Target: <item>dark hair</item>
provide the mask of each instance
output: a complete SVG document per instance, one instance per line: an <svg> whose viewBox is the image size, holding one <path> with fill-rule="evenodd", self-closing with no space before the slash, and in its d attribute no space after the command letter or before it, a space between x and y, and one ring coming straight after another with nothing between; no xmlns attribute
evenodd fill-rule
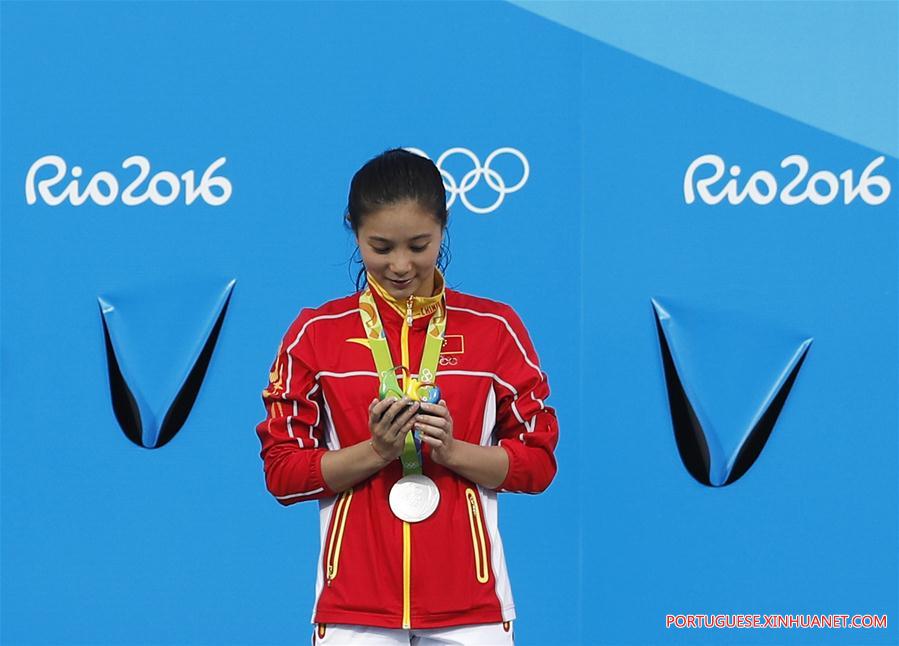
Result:
<svg viewBox="0 0 899 646"><path fill-rule="evenodd" d="M386 151L368 161L356 172L351 181L344 221L345 225L355 234L364 218L377 210L405 201L414 201L423 210L435 217L445 234L448 220L445 190L440 172L432 160L402 148L395 148ZM445 235L437 260L437 265L443 272L449 263L448 235ZM357 292L365 283L365 267L358 270L355 282ZM350 262L362 264L361 257L356 258L357 248Z"/></svg>

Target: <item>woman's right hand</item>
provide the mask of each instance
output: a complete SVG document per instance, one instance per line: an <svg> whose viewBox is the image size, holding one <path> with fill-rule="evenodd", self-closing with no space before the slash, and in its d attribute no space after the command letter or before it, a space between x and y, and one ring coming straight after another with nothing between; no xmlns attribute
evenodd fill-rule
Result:
<svg viewBox="0 0 899 646"><path fill-rule="evenodd" d="M388 463L397 458L402 454L405 442L406 433L412 430L415 415L419 407L419 402L411 400L407 397L400 399L392 396L380 401L376 399L372 401L369 407L369 424L372 447L383 460Z"/></svg>

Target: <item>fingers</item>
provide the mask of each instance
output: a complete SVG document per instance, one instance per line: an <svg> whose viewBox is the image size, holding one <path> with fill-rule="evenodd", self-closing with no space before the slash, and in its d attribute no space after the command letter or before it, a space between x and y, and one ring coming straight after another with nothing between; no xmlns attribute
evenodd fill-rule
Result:
<svg viewBox="0 0 899 646"><path fill-rule="evenodd" d="M393 437L393 441L397 441L404 442L407 434L413 430L414 424L414 419L410 419L404 424L400 427L398 427Z"/></svg>
<svg viewBox="0 0 899 646"><path fill-rule="evenodd" d="M405 410L402 410L395 418L392 426L397 427L402 427L406 425L419 410L419 402L413 401L405 405Z"/></svg>
<svg viewBox="0 0 899 646"><path fill-rule="evenodd" d="M446 406L445 400L440 400L440 404L432 404L410 400L406 397L399 399L395 397L388 397L381 401L373 400L369 407L371 421L374 433L388 442L393 443L405 438L406 433L414 429L419 430L424 441L434 447L445 446L452 438L452 419Z"/></svg>
<svg viewBox="0 0 899 646"><path fill-rule="evenodd" d="M433 415L423 414L419 413L416 417L416 421L421 424L425 424L442 428L446 428L449 423L447 419L443 417L438 417Z"/></svg>
<svg viewBox="0 0 899 646"><path fill-rule="evenodd" d="M398 414L404 410L409 400L406 398L398 399L394 397L390 397L380 402L383 406L380 421L385 428L389 428Z"/></svg>
<svg viewBox="0 0 899 646"><path fill-rule="evenodd" d="M451 431L433 426L421 424L416 424L415 427L419 432L419 436L422 442L429 445L434 450L448 450L453 444L453 439ZM432 456L436 455L432 453Z"/></svg>
<svg viewBox="0 0 899 646"><path fill-rule="evenodd" d="M444 445L442 441L426 435L421 435L421 441L429 445L434 448L440 448Z"/></svg>
<svg viewBox="0 0 899 646"><path fill-rule="evenodd" d="M393 442L397 441L398 437L411 430L414 420L413 418L418 410L419 402L411 401L406 397L400 400L396 400L387 408L378 424L378 432L382 434L388 441Z"/></svg>
<svg viewBox="0 0 899 646"><path fill-rule="evenodd" d="M394 440L393 434L389 432L391 420L390 410L397 398L390 397L382 400L373 400L369 406L369 423L370 431L373 437L382 439L391 442Z"/></svg>
<svg viewBox="0 0 899 646"><path fill-rule="evenodd" d="M422 402L421 407L422 412L426 413L446 419L451 421L451 416L444 400L440 400L440 404L431 404Z"/></svg>
<svg viewBox="0 0 899 646"><path fill-rule="evenodd" d="M422 403L420 412L416 417L416 422L419 427L429 426L437 429L444 430L451 433L453 422L448 410L445 406L445 401L442 399L440 404L430 404Z"/></svg>
<svg viewBox="0 0 899 646"><path fill-rule="evenodd" d="M383 400L373 399L369 407L370 420L377 423L394 400L393 398L387 398Z"/></svg>
<svg viewBox="0 0 899 646"><path fill-rule="evenodd" d="M428 424L418 422L414 424L414 429L418 431L421 435L439 439L444 438L447 434L446 429Z"/></svg>

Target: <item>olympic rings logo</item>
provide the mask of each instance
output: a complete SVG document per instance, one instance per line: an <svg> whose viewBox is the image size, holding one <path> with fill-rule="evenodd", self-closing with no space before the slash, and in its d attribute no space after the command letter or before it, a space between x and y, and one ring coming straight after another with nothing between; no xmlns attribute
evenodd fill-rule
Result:
<svg viewBox="0 0 899 646"><path fill-rule="evenodd" d="M471 211L478 214L492 213L500 206L508 194L516 192L524 186L530 174L529 162L522 152L512 147L502 147L490 153L482 166L479 159L471 150L461 147L452 147L439 156L435 163L442 176L445 188L448 193L447 209L453 204L457 197ZM522 168L522 175L515 185L508 186L502 176L491 167L491 163L500 155L512 155L518 159ZM495 201L487 207L476 206L470 202L467 195L480 181L482 176L488 186L498 194ZM445 161L453 155L462 155L471 161L473 168L465 173L459 183L443 166ZM406 146L406 150L430 159L428 155L420 149Z"/></svg>

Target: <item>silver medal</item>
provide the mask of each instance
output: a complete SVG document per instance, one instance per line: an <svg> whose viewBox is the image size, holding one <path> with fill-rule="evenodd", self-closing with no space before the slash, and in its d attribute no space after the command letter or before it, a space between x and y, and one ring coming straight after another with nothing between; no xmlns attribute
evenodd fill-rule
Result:
<svg viewBox="0 0 899 646"><path fill-rule="evenodd" d="M429 517L437 508L440 497L439 491L433 480L423 475L416 474L403 477L392 486L389 496L389 504L392 511L399 519L412 523L421 521Z"/></svg>

